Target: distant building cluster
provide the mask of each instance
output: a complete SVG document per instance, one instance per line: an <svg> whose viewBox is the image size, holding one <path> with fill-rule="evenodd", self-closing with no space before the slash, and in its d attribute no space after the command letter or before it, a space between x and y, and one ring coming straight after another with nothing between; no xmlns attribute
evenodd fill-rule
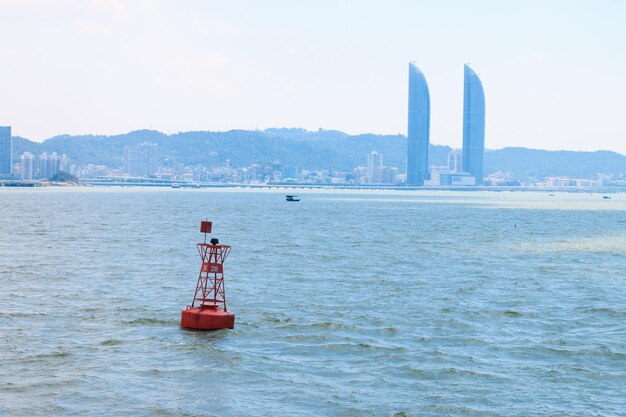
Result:
<svg viewBox="0 0 626 417"><path fill-rule="evenodd" d="M404 182L405 176L400 174L400 170L394 166L386 166L383 162L383 154L373 151L367 155L367 162L366 166L360 166L355 168L351 175L347 175L343 178L335 178L336 183L374 185L398 185Z"/></svg>
<svg viewBox="0 0 626 417"><path fill-rule="evenodd" d="M19 175L21 180L46 179L52 177L60 172L71 172L69 159L66 154L58 155L55 151L49 154L45 152L36 157L28 152L24 152L20 157L20 162L15 173Z"/></svg>
<svg viewBox="0 0 626 417"><path fill-rule="evenodd" d="M157 144L146 142L124 147L120 167L92 164L79 166L70 163L70 158L65 154L42 152L38 156L24 151L17 162L11 166L12 146L11 127L0 127L0 179L17 178L23 181L36 181L50 178L60 172L66 172L85 180L100 179L118 179L126 183L148 183L152 181L182 181L190 183L277 184L306 184L395 186L409 183L406 176L398 167L385 165L384 154L374 150L363 156L365 165L355 167L352 171L308 170L293 165L278 163L252 164L245 166L234 166L228 158L221 166L188 165L165 158L159 159ZM453 150L448 153L445 166L431 165L427 171L428 176L423 179L423 185L431 187L459 187L476 185L477 176L471 174L482 167L482 161L477 165L478 156L471 154L473 138L482 137L482 128L478 128L478 133L472 130L475 122L469 121L463 150ZM626 179L601 173L594 179L559 177L551 177L521 181L514 178L510 172L493 172L483 178L483 186L526 186L556 188L588 188L610 186L626 187ZM466 108L468 113L477 106L470 103ZM479 168L469 170L462 168L468 165Z"/></svg>
<svg viewBox="0 0 626 417"><path fill-rule="evenodd" d="M482 83L478 76L468 65L464 66L463 113L462 149L449 152L446 165L429 165L430 125L430 91L424 75L412 61L409 66L408 101L408 118L406 171L395 166L385 165L383 154L375 150L364 156L365 166L358 166L347 172L311 169L300 169L295 165L282 162L252 164L245 166L234 166L229 158L218 166L186 165L173 159L167 155L159 155L158 144L146 142L125 146L117 159L123 161L118 166L110 167L105 165L89 164L79 166L70 163L69 157L65 154L42 152L38 156L24 151L19 157L19 162L13 163L13 139L10 126L0 126L0 180L11 180L34 181L51 178L60 172L66 172L83 179L114 179L124 183L148 183L152 181L183 181L192 183L279 184L317 184L394 186L399 185L438 187L493 186L575 187L580 188L612 186L626 186L626 180L621 173L618 178L600 173L593 179L559 177L533 178L523 180L515 179L510 172L493 172L485 175L483 166L485 133L485 97Z"/></svg>
<svg viewBox="0 0 626 417"><path fill-rule="evenodd" d="M565 177L548 177L542 185L546 187L569 187L586 188L597 187L607 185L608 181L604 175L599 174L597 180L589 179L576 179Z"/></svg>

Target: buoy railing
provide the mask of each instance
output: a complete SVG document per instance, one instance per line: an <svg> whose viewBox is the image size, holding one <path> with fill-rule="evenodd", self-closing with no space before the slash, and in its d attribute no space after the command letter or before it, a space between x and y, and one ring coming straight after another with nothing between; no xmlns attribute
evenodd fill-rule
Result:
<svg viewBox="0 0 626 417"><path fill-rule="evenodd" d="M197 245L202 261L201 267L194 296L191 307L195 307L197 301L200 307L210 307L215 308L220 307L227 312L223 270L223 263L230 253L231 247L227 245L200 243Z"/></svg>

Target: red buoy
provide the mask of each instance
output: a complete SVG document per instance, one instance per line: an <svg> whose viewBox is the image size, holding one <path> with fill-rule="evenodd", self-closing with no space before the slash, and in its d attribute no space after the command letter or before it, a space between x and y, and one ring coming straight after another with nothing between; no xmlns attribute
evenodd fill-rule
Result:
<svg viewBox="0 0 626 417"><path fill-rule="evenodd" d="M227 311L223 271L223 264L232 247L225 245L220 245L218 239L213 238L206 244L206 233L211 233L212 223L208 221L202 221L200 231L205 234L204 243L198 243L197 245L202 261L201 267L192 304L181 311L181 326L186 328L204 330L212 330L228 328L234 328L235 314Z"/></svg>

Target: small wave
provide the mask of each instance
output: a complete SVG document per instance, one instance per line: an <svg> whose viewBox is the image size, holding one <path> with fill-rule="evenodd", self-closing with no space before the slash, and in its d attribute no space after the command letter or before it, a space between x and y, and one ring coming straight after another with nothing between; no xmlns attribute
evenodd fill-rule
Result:
<svg viewBox="0 0 626 417"><path fill-rule="evenodd" d="M347 349L362 349L376 351L376 350L389 351L402 352L406 351L406 348L401 346L388 346L374 345L363 342L358 343L334 343L322 345L319 345L319 348L334 351L342 350Z"/></svg>
<svg viewBox="0 0 626 417"><path fill-rule="evenodd" d="M583 238L575 240L561 240L549 242L526 245L517 249L519 251L542 253L545 252L594 252L598 253L603 252L614 252L623 253L626 249L626 238L622 237L602 236Z"/></svg>
<svg viewBox="0 0 626 417"><path fill-rule="evenodd" d="M170 409L157 406L151 406L147 408L149 415L164 417L168 417L172 416L179 417L196 417L200 414L194 413L188 413L182 410L178 407L172 410ZM210 412L206 410L203 410L202 416L213 417L219 416Z"/></svg>
<svg viewBox="0 0 626 417"><path fill-rule="evenodd" d="M518 317L522 317L523 314L520 312L511 310L507 310L502 313L502 314L508 317L513 317L517 318Z"/></svg>
<svg viewBox="0 0 626 417"><path fill-rule="evenodd" d="M23 357L23 362L28 363L44 361L51 359L57 359L69 357L71 356L71 353L64 351L53 351L55 352L50 352L39 354L30 355L24 358Z"/></svg>
<svg viewBox="0 0 626 417"><path fill-rule="evenodd" d="M387 333L394 334L398 332L398 329L395 327L391 326L387 326L380 329L379 330L385 333Z"/></svg>
<svg viewBox="0 0 626 417"><path fill-rule="evenodd" d="M605 357L618 360L622 360L626 359L626 353L612 350L609 346L598 346L594 348L582 348L584 349L576 348L569 349L563 348L559 348L552 346L536 345L531 347L532 350L549 354L568 357L576 356L577 357L587 356L598 357Z"/></svg>
<svg viewBox="0 0 626 417"><path fill-rule="evenodd" d="M292 321L290 317L280 314L284 317L278 317L280 316L276 314L266 313L262 313L260 319L262 321L273 323L288 323Z"/></svg>
<svg viewBox="0 0 626 417"><path fill-rule="evenodd" d="M433 412L437 414L448 415L484 415L484 411L481 409L475 409L463 406L441 405L433 405L428 408Z"/></svg>
<svg viewBox="0 0 626 417"><path fill-rule="evenodd" d="M71 356L71 353L67 352L52 352L52 353L41 355L40 356L40 357L55 358L62 358Z"/></svg>
<svg viewBox="0 0 626 417"><path fill-rule="evenodd" d="M328 337L327 337L323 335L305 335L299 334L301 335L291 335L283 336L282 338L287 340L301 342L307 341L311 342L316 341L314 342L319 342L328 340Z"/></svg>
<svg viewBox="0 0 626 417"><path fill-rule="evenodd" d="M168 326L177 325L178 321L171 320L167 320L152 318L140 318L124 322L130 325L153 325Z"/></svg>
<svg viewBox="0 0 626 417"><path fill-rule="evenodd" d="M410 365L403 365L398 368L398 370L406 373L413 377L418 377L424 379L432 379L433 375L431 371L421 370L423 369L418 369Z"/></svg>
<svg viewBox="0 0 626 417"><path fill-rule="evenodd" d="M607 315L608 316L621 318L626 317L626 311L621 311L610 308L604 307L587 307L579 309L579 310L586 313Z"/></svg>
<svg viewBox="0 0 626 417"><path fill-rule="evenodd" d="M163 373L161 370L154 368L145 371L146 374L154 376L159 376Z"/></svg>
<svg viewBox="0 0 626 417"><path fill-rule="evenodd" d="M109 339L107 340L103 341L99 344L101 345L106 346L114 346L118 345L122 343L120 340L114 339Z"/></svg>
<svg viewBox="0 0 626 417"><path fill-rule="evenodd" d="M614 359L622 361L626 358L626 352L619 352L614 350L607 346L601 346L596 349L588 350L586 349L581 352L584 354L594 356L605 356Z"/></svg>
<svg viewBox="0 0 626 417"><path fill-rule="evenodd" d="M470 370L454 368L446 368L439 373L448 376L460 376L465 377L485 379L498 380L498 381L502 380L506 380L509 378L491 373L479 372Z"/></svg>
<svg viewBox="0 0 626 417"><path fill-rule="evenodd" d="M44 313L32 312L15 312L9 313L3 312L1 313L0 314L0 318L28 318L42 316L48 315Z"/></svg>
<svg viewBox="0 0 626 417"><path fill-rule="evenodd" d="M310 327L324 329L334 329L338 330L343 329L354 329L355 327L353 326L341 323L329 322L320 322L318 323L314 323L310 325Z"/></svg>

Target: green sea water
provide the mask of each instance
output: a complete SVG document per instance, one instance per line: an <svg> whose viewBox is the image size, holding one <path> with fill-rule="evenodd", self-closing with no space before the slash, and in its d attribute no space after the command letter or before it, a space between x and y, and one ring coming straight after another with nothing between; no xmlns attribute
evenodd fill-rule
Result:
<svg viewBox="0 0 626 417"><path fill-rule="evenodd" d="M283 199L294 190L210 190L77 188L0 189L0 416L458 416L626 416L626 195L615 195L608 201L599 194L456 192L297 191L303 201L290 204ZM235 329L210 333L180 329L180 311L191 302L200 265L195 243L202 239L198 225L205 217L213 221L213 235L234 248L224 267L228 305L236 315Z"/></svg>

